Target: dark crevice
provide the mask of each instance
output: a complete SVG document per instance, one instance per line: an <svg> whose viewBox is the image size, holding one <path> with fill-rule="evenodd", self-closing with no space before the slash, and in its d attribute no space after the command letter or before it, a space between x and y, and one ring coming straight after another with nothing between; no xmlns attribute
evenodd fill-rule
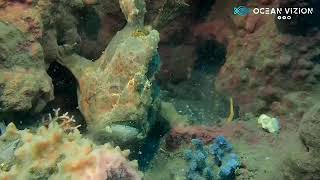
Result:
<svg viewBox="0 0 320 180"><path fill-rule="evenodd" d="M311 59L311 62L315 64L320 64L320 54L319 54L315 56Z"/></svg>
<svg viewBox="0 0 320 180"><path fill-rule="evenodd" d="M91 8L87 7L89 8L84 8L84 9L78 12L79 19L79 23L78 28L79 34L81 34L92 40L97 40L99 30L101 27L101 21L99 16L96 10L92 7Z"/></svg>
<svg viewBox="0 0 320 180"><path fill-rule="evenodd" d="M143 171L145 171L150 167L150 163L153 159L158 151L160 146L160 142L163 137L169 130L169 123L160 117L158 113L154 112L153 115L158 119L154 125L151 128L144 142L137 155L138 156L133 158L137 159L139 164L139 168ZM158 120L161 119L160 121Z"/></svg>
<svg viewBox="0 0 320 180"><path fill-rule="evenodd" d="M226 47L222 44L214 40L204 40L206 41L201 41L197 47L196 51L197 53L197 59L195 63L195 70L200 70L204 72L207 72L217 74L220 69L224 64L226 60Z"/></svg>
<svg viewBox="0 0 320 180"><path fill-rule="evenodd" d="M278 20L275 16L275 21L279 30L284 33L287 33L295 35L306 35L315 33L319 30L320 26L319 15L319 9L316 7L320 7L320 1L310 0L288 0L284 1L280 1L279 3L279 7L282 8L287 8L291 7L298 8L313 8L313 13L311 14L303 14L291 15L291 19L289 20ZM285 15L287 14L282 14Z"/></svg>
<svg viewBox="0 0 320 180"><path fill-rule="evenodd" d="M60 108L62 113L68 112L70 115L74 115L76 120L82 125L80 129L80 130L84 130L85 128L85 122L78 108L77 87L77 81L73 75L69 70L58 63L54 62L55 63L52 63L47 71L52 80L54 87L54 93L55 99L47 104L47 105L43 112L46 113L52 113L52 109L55 109Z"/></svg>
<svg viewBox="0 0 320 180"><path fill-rule="evenodd" d="M199 19L205 18L207 16L215 2L217 1L215 0L207 0L205 1L198 1L198 4L196 4L196 17Z"/></svg>

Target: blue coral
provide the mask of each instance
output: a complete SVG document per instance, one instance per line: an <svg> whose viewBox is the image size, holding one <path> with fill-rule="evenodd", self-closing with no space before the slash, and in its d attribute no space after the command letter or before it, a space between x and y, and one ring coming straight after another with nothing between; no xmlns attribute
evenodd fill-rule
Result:
<svg viewBox="0 0 320 180"><path fill-rule="evenodd" d="M194 139L193 138L192 143L194 147L194 150L189 149L185 151L185 158L188 163L189 163L189 167L187 173L187 179L192 180L196 180L200 178L198 177L202 177L202 174L206 174L206 176L213 176L213 172L209 172L210 167L211 167L208 162L208 152L204 149L204 145L202 141L198 139Z"/></svg>
<svg viewBox="0 0 320 180"><path fill-rule="evenodd" d="M239 159L237 155L233 153L230 153L229 155L224 158L222 165L220 168L220 170L219 175L221 180L231 180L235 178L235 170L239 168L241 164Z"/></svg>
<svg viewBox="0 0 320 180"><path fill-rule="evenodd" d="M210 150L208 151L213 155L214 155L216 163L219 165L221 165L222 160L224 156L226 153L230 153L232 150L232 145L226 140L224 136L217 136L215 139L214 144L210 146Z"/></svg>
<svg viewBox="0 0 320 180"><path fill-rule="evenodd" d="M235 153L232 153L232 146L223 136L219 136L215 138L215 139L212 145L209 146L209 149L206 149L202 140L198 139L194 139L191 141L194 148L185 150L185 158L189 165L188 170L186 174L188 180L199 180L203 179L210 180L216 179L225 180L231 180L235 178L235 172L240 166L240 161L238 157ZM215 165L218 169L217 173L214 172ZM217 176L214 175L217 174Z"/></svg>

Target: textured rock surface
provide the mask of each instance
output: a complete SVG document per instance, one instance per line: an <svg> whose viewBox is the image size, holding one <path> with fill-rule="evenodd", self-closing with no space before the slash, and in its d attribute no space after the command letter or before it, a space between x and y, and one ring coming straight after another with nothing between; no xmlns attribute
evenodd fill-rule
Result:
<svg viewBox="0 0 320 180"><path fill-rule="evenodd" d="M305 113L300 124L300 135L307 148L313 153L318 154L320 155L320 121L319 116L320 118L320 104L317 104L312 107L311 107L309 111Z"/></svg>
<svg viewBox="0 0 320 180"><path fill-rule="evenodd" d="M280 33L275 23L276 20L271 16L266 16L250 15L245 18L234 17L234 21L237 27L237 31L238 35L230 41L227 46L227 59L225 64L220 71L217 83L217 88L221 91L226 91L235 98L240 107L241 112L251 112L259 113L271 111L272 104L279 103L285 94L296 91L313 89L314 85L319 83L319 79L318 68L319 64L317 60L320 52L319 46L320 40L320 34L318 33L307 36L295 36L288 34L284 34Z"/></svg>
<svg viewBox="0 0 320 180"><path fill-rule="evenodd" d="M284 169L284 175L285 179L318 179L320 176L320 170L319 166L320 160L318 157L320 156L320 109L319 100L315 105L310 108L303 116L302 121L301 119L299 130L300 136L306 148L306 152L301 154L296 154L289 158L286 163Z"/></svg>
<svg viewBox="0 0 320 180"><path fill-rule="evenodd" d="M41 45L35 41L32 37L22 32L13 26L0 22L0 112L25 111L31 110L40 111L45 106L47 102L53 99L53 88L51 82L51 78L46 73L46 69L43 57L43 51Z"/></svg>
<svg viewBox="0 0 320 180"><path fill-rule="evenodd" d="M19 1L9 0L4 0L0 1L0 21L6 22L16 27L21 31L25 33L31 33L35 39L38 39L42 37L42 24L40 15L37 10L33 8L32 4L32 0L23 0Z"/></svg>
<svg viewBox="0 0 320 180"><path fill-rule="evenodd" d="M320 162L318 158L314 158L314 154L306 153L304 154L296 154L290 159L285 162L285 165L283 173L283 179L303 179L310 180L319 179L320 174L320 170L319 165Z"/></svg>

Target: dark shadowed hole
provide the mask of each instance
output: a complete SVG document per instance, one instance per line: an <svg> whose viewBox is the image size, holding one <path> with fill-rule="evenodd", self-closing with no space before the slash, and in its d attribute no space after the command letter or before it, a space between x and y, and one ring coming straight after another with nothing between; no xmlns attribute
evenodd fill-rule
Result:
<svg viewBox="0 0 320 180"><path fill-rule="evenodd" d="M315 64L320 64L320 54L315 56L311 59L311 63L312 62Z"/></svg>
<svg viewBox="0 0 320 180"><path fill-rule="evenodd" d="M138 156L132 159L137 159L139 164L139 168L143 171L145 171L150 167L150 163L155 156L159 149L160 143L160 141L163 137L169 130L169 123L162 119L163 120L157 121L156 122L152 127L149 132L147 137L139 151L137 155ZM161 118L156 112L156 118Z"/></svg>
<svg viewBox="0 0 320 180"><path fill-rule="evenodd" d="M195 6L197 6L196 17L199 18L203 18L207 16L210 11L212 6L213 6L216 1L217 0L207 0L203 1L198 1L198 4Z"/></svg>
<svg viewBox="0 0 320 180"><path fill-rule="evenodd" d="M54 86L54 95L55 97L53 101L49 102L44 111L46 113L51 113L53 109L61 108L61 113L63 113L68 112L69 114L74 116L78 123L82 124L80 130L84 130L85 128L85 122L78 108L77 91L77 82L75 78L71 72L69 70L58 63L54 62L55 63L52 63L47 71L51 78Z"/></svg>
<svg viewBox="0 0 320 180"><path fill-rule="evenodd" d="M214 40L204 40L206 41L201 41L197 47L197 59L195 63L195 68L196 70L200 70L204 72L208 72L212 73L217 74L220 68L222 67L226 60L226 47L222 44Z"/></svg>
<svg viewBox="0 0 320 180"><path fill-rule="evenodd" d="M87 7L89 8L84 8L84 9L78 12L79 17L79 21L78 30L80 34L83 34L88 38L92 40L97 40L97 38L98 32L101 27L101 21L99 16L96 10L92 7Z"/></svg>
<svg viewBox="0 0 320 180"><path fill-rule="evenodd" d="M279 1L279 7L284 8L290 7L301 8L313 8L313 13L311 14L302 14L292 15L290 20L278 20L276 15L275 20L275 21L279 30L284 33L287 33L295 35L307 35L311 33L316 33L320 27L320 23L319 18L320 18L319 11L318 7L320 7L320 1L313 0L301 1L292 0L289 0L285 1ZM285 13L282 14L286 15Z"/></svg>

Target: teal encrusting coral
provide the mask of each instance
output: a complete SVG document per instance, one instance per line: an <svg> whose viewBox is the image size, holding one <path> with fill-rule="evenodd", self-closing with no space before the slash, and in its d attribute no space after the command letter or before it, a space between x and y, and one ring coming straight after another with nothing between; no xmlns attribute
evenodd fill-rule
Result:
<svg viewBox="0 0 320 180"><path fill-rule="evenodd" d="M193 149L187 149L185 152L185 158L189 165L188 170L186 176L188 180L203 180L201 179L210 180L218 179L221 180L230 180L235 179L235 171L239 168L241 164L238 156L234 153L232 153L232 146L223 136L219 136L215 138L214 143L207 148L204 145L203 141L199 139L192 139Z"/></svg>

